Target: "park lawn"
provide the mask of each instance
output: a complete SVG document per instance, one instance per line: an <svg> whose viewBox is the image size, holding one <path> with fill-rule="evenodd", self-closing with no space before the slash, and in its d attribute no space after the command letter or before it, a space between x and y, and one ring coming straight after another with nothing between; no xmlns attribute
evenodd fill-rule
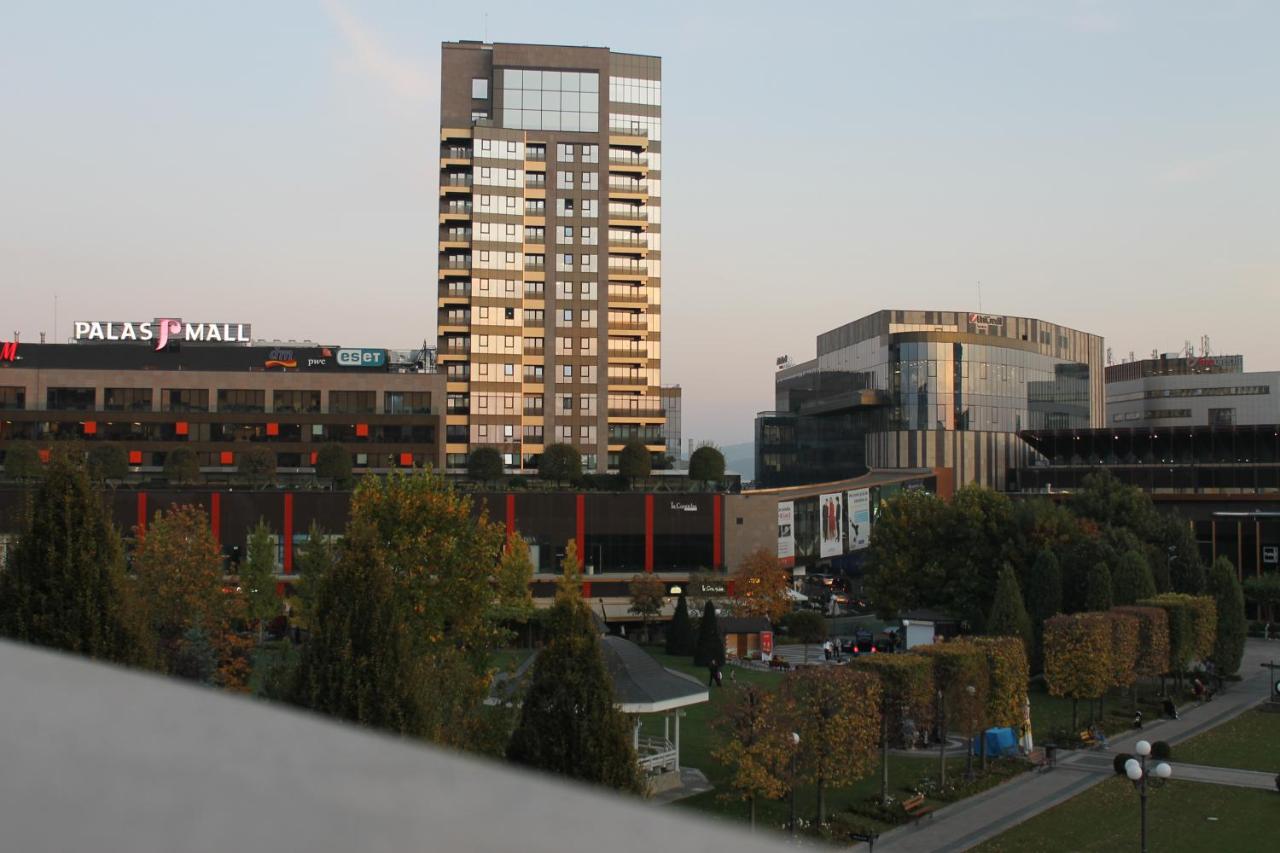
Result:
<svg viewBox="0 0 1280 853"><path fill-rule="evenodd" d="M1256 709L1247 712L1224 724L1173 747L1173 761L1266 772L1280 773L1280 714Z"/></svg>
<svg viewBox="0 0 1280 853"><path fill-rule="evenodd" d="M1280 832L1280 810L1275 792L1173 780L1160 789L1149 792L1148 808L1149 848L1163 853L1211 851L1249 852L1275 850ZM977 853L1033 853L1037 851L1092 851L1137 850L1139 845L1139 798L1130 781L1116 776L972 849Z"/></svg>
<svg viewBox="0 0 1280 853"><path fill-rule="evenodd" d="M728 771L710 756L718 743L710 725L725 700L727 689L734 682L753 682L776 688L784 676L780 673L729 666L724 669L725 688L710 688L710 702L688 707L681 723L681 763L702 770L716 790L678 801L674 804L717 817L745 823L750 817L745 801L724 799ZM923 777L936 778L939 764L937 756L913 757L890 755L890 793L899 800L914 793ZM878 757L867 776L848 786L829 788L827 792L827 813L832 816L878 795L880 788L880 767ZM783 829L790 818L789 800L757 802L758 825ZM688 658L670 656L653 647L649 652L666 667L687 673L706 684L706 669L694 666ZM804 786L798 789L798 812L802 820L811 821L816 817L816 790L814 786ZM662 715L652 715L644 720L644 733L661 734L663 725ZM893 825L859 815L855 820L863 827L881 831L889 830ZM959 779L964 772L965 760L957 757L948 759L949 779Z"/></svg>

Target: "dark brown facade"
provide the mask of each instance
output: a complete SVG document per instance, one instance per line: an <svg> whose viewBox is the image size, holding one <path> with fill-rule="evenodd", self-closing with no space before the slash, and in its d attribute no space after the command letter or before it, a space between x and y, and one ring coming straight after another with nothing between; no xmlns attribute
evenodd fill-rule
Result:
<svg viewBox="0 0 1280 853"><path fill-rule="evenodd" d="M446 463L459 470L473 447L495 446L511 470L530 469L546 445L563 442L580 448L588 470L607 470L625 443L640 439L656 454L665 450L661 388L661 62L656 57L621 54L602 48L461 42L442 45L439 247L439 348L441 368L447 375Z"/></svg>
<svg viewBox="0 0 1280 853"><path fill-rule="evenodd" d="M117 344L20 345L15 360L0 363L0 457L13 441L28 441L46 452L56 441L114 442L127 452L132 480L160 477L167 454L182 446L196 452L205 478L215 482L235 477L239 454L252 447L266 447L275 453L281 479L311 479L318 450L327 442L339 442L349 452L357 472L444 464L440 414L444 404L443 377L418 363L398 365L387 360L386 351L359 350L381 354L381 367L341 367L337 347L202 346L158 353L145 345Z"/></svg>

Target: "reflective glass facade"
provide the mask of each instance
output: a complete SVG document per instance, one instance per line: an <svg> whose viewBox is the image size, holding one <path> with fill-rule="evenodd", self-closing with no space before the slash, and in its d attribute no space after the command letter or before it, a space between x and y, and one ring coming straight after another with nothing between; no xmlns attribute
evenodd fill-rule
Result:
<svg viewBox="0 0 1280 853"><path fill-rule="evenodd" d="M592 72L579 72L508 68L501 71L503 93L502 116L502 127L518 129L594 132L599 131L599 74Z"/></svg>

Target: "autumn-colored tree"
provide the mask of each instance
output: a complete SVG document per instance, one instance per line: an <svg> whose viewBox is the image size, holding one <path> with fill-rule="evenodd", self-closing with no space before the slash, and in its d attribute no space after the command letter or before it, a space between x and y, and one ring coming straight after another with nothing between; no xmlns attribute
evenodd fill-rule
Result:
<svg viewBox="0 0 1280 853"><path fill-rule="evenodd" d="M516 763L624 791L640 793L643 789L627 719L616 707L613 688L603 660L598 631L583 600L566 592L552 607L548 619L548 642L534 663L531 679L522 703L519 722L510 739L506 753L508 759Z"/></svg>
<svg viewBox="0 0 1280 853"><path fill-rule="evenodd" d="M251 529L247 544L247 553L238 568L241 594L246 604L246 617L256 626L258 643L262 643L267 623L281 613L282 602L276 591L276 548L265 520L260 518L257 524Z"/></svg>
<svg viewBox="0 0 1280 853"><path fill-rule="evenodd" d="M116 663L144 666L152 661L154 644L140 616L132 588L125 574L123 547L100 497L91 486L82 462L67 453L55 453L22 521L22 529L0 577L0 634L19 641L56 648Z"/></svg>
<svg viewBox="0 0 1280 853"><path fill-rule="evenodd" d="M1104 614L1091 612L1056 616L1046 622L1044 635L1045 679L1051 695L1072 698L1072 729L1078 728L1078 703L1081 699L1092 700L1102 696L1112 683L1113 676L1110 658L1110 650L1112 639L1110 619Z"/></svg>
<svg viewBox="0 0 1280 853"><path fill-rule="evenodd" d="M221 549L212 533L207 515L201 506L176 505L167 510L156 512L147 528L134 528L137 541L133 563L137 589L149 623L159 642L160 656L167 671L174 672L180 639L192 628L202 628L221 658L224 637L230 627L231 600L223 590L223 561Z"/></svg>
<svg viewBox="0 0 1280 853"><path fill-rule="evenodd" d="M1025 704L1028 698L1029 669L1024 647L1018 642L1016 637L977 637L972 641L985 653L990 681L985 717L987 726L1018 728L1023 724Z"/></svg>
<svg viewBox="0 0 1280 853"><path fill-rule="evenodd" d="M1114 607L1112 612L1131 616L1137 620L1138 637L1134 665L1135 678L1131 695L1131 700L1135 710L1137 701L1137 679L1146 678L1155 678L1164 674L1168 670L1170 657L1169 624L1167 612L1159 607L1135 606Z"/></svg>
<svg viewBox="0 0 1280 853"><path fill-rule="evenodd" d="M1138 674L1139 645L1142 634L1141 625L1137 616L1118 610L1112 610L1107 614L1111 622L1111 637L1110 660L1113 686L1123 688L1133 684Z"/></svg>
<svg viewBox="0 0 1280 853"><path fill-rule="evenodd" d="M887 804L889 795L889 770L888 751L891 745L909 749L913 744L907 741L907 720L915 731L928 730L932 723L935 701L932 659L914 653L894 654L861 655L852 659L849 664L852 668L869 672L877 677L881 690L881 705L879 714L881 750L881 802Z"/></svg>
<svg viewBox="0 0 1280 853"><path fill-rule="evenodd" d="M1022 595L1013 568L1007 564L1000 572L994 600L991 611L986 621L986 634L993 636L1010 636L1018 638L1024 643L1024 655L1030 655L1033 644L1033 637L1031 620L1024 606Z"/></svg>
<svg viewBox="0 0 1280 853"><path fill-rule="evenodd" d="M755 828L757 800L782 797L788 786L785 770L792 748L790 735L780 723L779 707L782 698L780 692L767 690L754 683L745 682L730 687L712 724L721 744L712 751L712 757L729 770L728 789L720 798L747 800L751 828Z"/></svg>
<svg viewBox="0 0 1280 853"><path fill-rule="evenodd" d="M1166 593L1149 599L1139 600L1138 605L1161 607L1167 612L1169 623L1170 647L1169 671L1181 683L1181 679L1192 661L1211 657L1216 639L1217 621L1216 606L1212 598L1205 596L1195 596L1179 593Z"/></svg>
<svg viewBox="0 0 1280 853"><path fill-rule="evenodd" d="M490 617L494 596L492 577L505 543L504 527L490 522L485 512L474 518L470 498L456 491L442 476L427 469L376 477L364 477L352 496L341 562L366 565L375 578L382 577L372 569L383 566L389 574L396 608L403 608L405 628L412 644L407 651L429 689L420 691L422 735L449 746L467 747L489 685L489 656L503 636Z"/></svg>
<svg viewBox="0 0 1280 853"><path fill-rule="evenodd" d="M1209 589L1215 600L1217 612L1216 641L1212 656L1217 673L1221 676L1231 675L1239 671L1244 651L1247 628L1243 595L1235 568L1227 558L1219 557L1210 568Z"/></svg>
<svg viewBox="0 0 1280 853"><path fill-rule="evenodd" d="M644 630L646 642L651 642L650 627L653 620L660 614L665 602L665 584L656 576L650 573L634 575L628 586L630 601L629 613L640 616Z"/></svg>
<svg viewBox="0 0 1280 853"><path fill-rule="evenodd" d="M527 622L535 611L530 586L534 571L528 542L515 531L507 537L507 543L495 570L493 581L494 601L491 608L491 618L498 622Z"/></svg>
<svg viewBox="0 0 1280 853"><path fill-rule="evenodd" d="M788 595L788 572L773 553L764 548L759 548L747 555L732 576L734 614L742 616L763 616L776 623L793 608Z"/></svg>
<svg viewBox="0 0 1280 853"><path fill-rule="evenodd" d="M556 598L580 599L582 590L582 563L578 553L576 541L572 539L567 541L564 556L561 562L561 575L557 580L557 589Z"/></svg>
<svg viewBox="0 0 1280 853"><path fill-rule="evenodd" d="M798 755L800 778L815 785L817 796L817 821L820 826L826 823L826 792L828 787L850 784L866 775L874 763L880 736L879 714L881 698L879 679L870 673L846 667L804 668L788 674L782 685L782 696L792 728L800 736Z"/></svg>
<svg viewBox="0 0 1280 853"><path fill-rule="evenodd" d="M918 647L914 651L930 658L933 664L934 684L940 700L936 714L944 733L954 727L963 732L970 740L979 731L986 728L986 713L991 682L985 651L969 640L960 639ZM940 759L940 784L945 785L945 759ZM972 759L972 750L967 750L968 760Z"/></svg>

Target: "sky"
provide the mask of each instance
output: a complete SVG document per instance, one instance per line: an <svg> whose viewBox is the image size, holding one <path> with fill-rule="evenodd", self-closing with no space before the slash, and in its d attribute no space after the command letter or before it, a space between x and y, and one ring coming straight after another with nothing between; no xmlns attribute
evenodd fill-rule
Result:
<svg viewBox="0 0 1280 853"><path fill-rule="evenodd" d="M1280 49L1280 4L1272 2L1140 2L997 0L807 3L356 2L352 0L85 2L2 0L0 14L0 337L49 335L66 338L72 319L149 319L156 316L253 323L255 336L359 346L410 346L435 339L439 43L460 38L602 46L663 57L663 381L684 386L684 437L726 444L751 440L753 413L771 408L775 357L812 358L817 334L881 308L972 310L1037 317L1103 335L1118 361L1210 339L1213 352L1245 354L1247 369L1280 369Z"/></svg>

